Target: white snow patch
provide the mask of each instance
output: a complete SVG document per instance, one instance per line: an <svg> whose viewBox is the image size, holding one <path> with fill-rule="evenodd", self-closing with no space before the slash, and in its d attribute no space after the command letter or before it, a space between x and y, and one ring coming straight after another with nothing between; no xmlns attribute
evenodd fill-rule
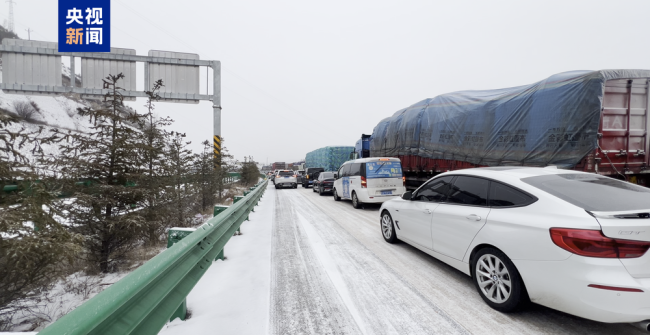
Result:
<svg viewBox="0 0 650 335"><path fill-rule="evenodd" d="M214 262L187 297L187 305L192 314L191 318L185 321L176 319L165 326L159 334L166 335L211 334L218 330L218 334L268 334L270 308L272 219L274 211L275 195L267 191L254 212L249 215L250 221L245 221L241 227L242 235L232 237L225 247L225 255L228 260Z"/></svg>
<svg viewBox="0 0 650 335"><path fill-rule="evenodd" d="M64 279L58 281L51 290L42 293L38 299L32 300L22 305L30 308L31 311L27 313L18 312L13 319L13 323L15 326L11 331L19 331L31 329L32 325L30 321L37 317L44 321L41 326L36 329L40 331L48 325L52 323L79 306L128 274L127 272L114 273L96 276L89 276L79 272L71 275ZM3 335L12 333L6 333L0 332ZM26 321L23 325L19 325L24 321Z"/></svg>

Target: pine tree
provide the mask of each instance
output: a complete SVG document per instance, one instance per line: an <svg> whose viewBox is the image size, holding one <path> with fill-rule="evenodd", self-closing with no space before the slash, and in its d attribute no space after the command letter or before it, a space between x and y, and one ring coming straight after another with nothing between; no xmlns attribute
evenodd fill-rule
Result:
<svg viewBox="0 0 650 335"><path fill-rule="evenodd" d="M185 142L186 135L181 133L171 132L171 141L168 145L166 151L167 166L166 175L168 184L165 193L165 200L168 204L165 211L167 223L167 227L178 226L188 226L192 224L193 205L196 201L197 196L195 187L192 187L192 167L194 156L188 146L192 142Z"/></svg>
<svg viewBox="0 0 650 335"><path fill-rule="evenodd" d="M104 88L110 91L105 95L103 106L96 108L87 107L79 110L80 115L88 117L92 125L90 133L69 133L64 137L68 142L60 145L60 154L52 163L54 168L60 172L75 192L74 196L65 208L69 212L68 217L72 230L85 236L86 255L91 264L95 264L102 273L115 271L120 262L124 261L127 252L143 241L142 236L147 230L147 222L139 212L135 205L142 202L146 195L146 190L139 184L142 174L142 160L139 155L141 146L137 141L141 133L133 126L143 121L141 116L124 108L122 94L117 82L125 77L121 73L115 76L110 74L104 81Z"/></svg>
<svg viewBox="0 0 650 335"><path fill-rule="evenodd" d="M33 146L32 154L41 154L40 143L56 141L56 137L41 137L42 128L30 132L22 128L16 131L8 130L17 120L12 117L0 114L0 330L5 322L10 322L12 314L18 312L21 308L20 301L33 297L61 276L60 265L65 260L72 262L79 249L79 238L70 232L59 222L55 219L55 215L61 215L53 205L58 194L58 190L50 188L50 181L34 172L34 163L21 154L21 150L28 145ZM19 188L8 194L2 191L6 185L15 185Z"/></svg>
<svg viewBox="0 0 650 335"><path fill-rule="evenodd" d="M169 118L156 117L154 113L156 102L160 100L159 90L164 86L162 80L157 80L150 91L146 91L147 99L146 106L147 112L139 116L138 127L141 131L138 135L139 154L144 168L140 181L144 194L143 201L139 204L142 208L141 212L148 224L147 240L150 244L154 245L159 243L164 234L164 229L169 225L164 221L169 209L164 198L166 178L164 176L167 172L169 163L165 155L165 150L170 141L171 134L164 129L174 121Z"/></svg>
<svg viewBox="0 0 650 335"><path fill-rule="evenodd" d="M209 141L203 141L203 151L199 154L195 155L194 169L196 181L194 186L198 188L198 193L200 204L199 210L202 212L206 212L213 207L216 202L218 197L217 193L221 190L223 190L223 178L224 172L214 157L212 145Z"/></svg>
<svg viewBox="0 0 650 335"><path fill-rule="evenodd" d="M242 165L241 180L241 184L248 187L254 185L258 181L260 174L259 170L253 158L254 157L245 157L245 161Z"/></svg>

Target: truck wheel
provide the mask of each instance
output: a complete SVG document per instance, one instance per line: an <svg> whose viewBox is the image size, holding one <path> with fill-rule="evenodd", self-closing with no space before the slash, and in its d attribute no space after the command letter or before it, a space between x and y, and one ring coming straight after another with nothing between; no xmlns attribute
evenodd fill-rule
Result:
<svg viewBox="0 0 650 335"><path fill-rule="evenodd" d="M358 198L355 191L354 193L353 191L352 196L352 204L355 209L360 209L362 208L362 204L358 199Z"/></svg>
<svg viewBox="0 0 650 335"><path fill-rule="evenodd" d="M335 201L340 201L341 199L337 194L337 192L335 188L333 190L333 196Z"/></svg>

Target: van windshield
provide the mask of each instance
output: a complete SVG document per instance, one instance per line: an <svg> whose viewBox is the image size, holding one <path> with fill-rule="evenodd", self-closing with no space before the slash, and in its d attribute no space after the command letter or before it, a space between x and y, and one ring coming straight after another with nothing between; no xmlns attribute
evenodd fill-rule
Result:
<svg viewBox="0 0 650 335"><path fill-rule="evenodd" d="M402 169L400 161L379 161L375 162L366 162L366 178L370 179L377 178L402 178Z"/></svg>

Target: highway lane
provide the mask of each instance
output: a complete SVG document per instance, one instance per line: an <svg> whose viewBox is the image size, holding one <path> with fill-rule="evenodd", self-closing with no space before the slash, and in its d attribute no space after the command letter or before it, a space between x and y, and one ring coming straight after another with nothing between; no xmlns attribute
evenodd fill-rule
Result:
<svg viewBox="0 0 650 335"><path fill-rule="evenodd" d="M321 196L305 188L275 190L271 184L268 192L276 192L273 223L271 281L270 332L276 334L557 334L645 334L632 326L625 324L604 324L579 318L534 304L525 311L511 314L503 314L491 309L481 300L469 277L426 254L404 243L392 245L385 242L380 234L378 205L373 205L356 211L348 201L335 202L331 196Z"/></svg>

